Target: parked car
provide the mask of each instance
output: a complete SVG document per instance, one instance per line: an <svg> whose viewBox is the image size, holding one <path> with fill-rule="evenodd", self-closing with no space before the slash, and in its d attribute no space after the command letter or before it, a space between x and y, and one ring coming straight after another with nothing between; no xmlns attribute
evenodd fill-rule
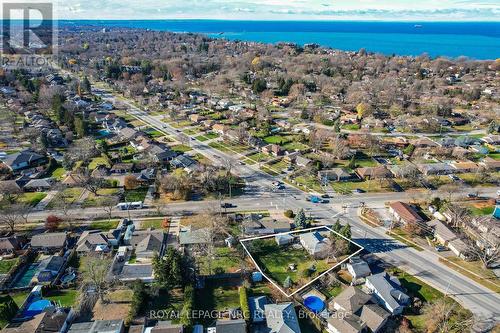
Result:
<svg viewBox="0 0 500 333"><path fill-rule="evenodd" d="M450 175L447 176L454 181L459 181L460 179L458 176L450 174Z"/></svg>
<svg viewBox="0 0 500 333"><path fill-rule="evenodd" d="M356 193L360 193L358 194L364 193L367 191L358 188L353 191Z"/></svg>
<svg viewBox="0 0 500 333"><path fill-rule="evenodd" d="M472 199L474 198L478 198L478 195L475 193L469 193L468 192L467 197Z"/></svg>
<svg viewBox="0 0 500 333"><path fill-rule="evenodd" d="M221 208L231 208L236 207L236 206L230 203L222 203L221 206Z"/></svg>
<svg viewBox="0 0 500 333"><path fill-rule="evenodd" d="M435 250L438 252L442 252L447 250L448 249L444 246L439 246L441 245L437 246L436 245Z"/></svg>

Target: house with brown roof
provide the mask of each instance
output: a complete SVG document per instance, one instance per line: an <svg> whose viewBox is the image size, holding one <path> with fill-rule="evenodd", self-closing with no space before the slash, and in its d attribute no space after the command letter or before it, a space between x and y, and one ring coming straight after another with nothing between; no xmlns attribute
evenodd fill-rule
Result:
<svg viewBox="0 0 500 333"><path fill-rule="evenodd" d="M389 210L394 217L396 221L406 224L423 223L424 219L420 216L414 207L404 202L397 201L389 204Z"/></svg>
<svg viewBox="0 0 500 333"><path fill-rule="evenodd" d="M206 119L207 118L199 114L191 114L189 117L190 121L194 123L198 123L197 124Z"/></svg>
<svg viewBox="0 0 500 333"><path fill-rule="evenodd" d="M275 144L270 144L265 146L261 149L264 154L272 155L274 156L278 156L282 155L283 152L280 146Z"/></svg>
<svg viewBox="0 0 500 333"><path fill-rule="evenodd" d="M56 308L52 306L43 312L35 315L28 319L21 322L13 322L3 329L1 333L47 333L66 332L71 320L70 309Z"/></svg>
<svg viewBox="0 0 500 333"><path fill-rule="evenodd" d="M228 126L227 126L223 124L217 124L219 123L212 125L212 131L214 131L214 132L222 135L228 130Z"/></svg>
<svg viewBox="0 0 500 333"><path fill-rule="evenodd" d="M473 162L469 161L463 161L461 162L454 162L450 163L451 166L456 169L458 173L474 173L479 171L481 167L477 164Z"/></svg>
<svg viewBox="0 0 500 333"><path fill-rule="evenodd" d="M489 170L500 170L500 160L496 160L490 157L485 157L479 164L485 167Z"/></svg>
<svg viewBox="0 0 500 333"><path fill-rule="evenodd" d="M383 166L378 166L376 167L369 167L357 168L355 171L358 176L362 179L368 179L366 180L377 179L386 179L394 177L390 170Z"/></svg>
<svg viewBox="0 0 500 333"><path fill-rule="evenodd" d="M439 144L427 137L422 137L420 138L409 141L411 142L409 143L418 148L430 148L437 147L440 145Z"/></svg>
<svg viewBox="0 0 500 333"><path fill-rule="evenodd" d="M26 241L23 237L15 236L8 236L6 237L1 237L0 240L0 254L9 254L19 250L23 247L26 242Z"/></svg>

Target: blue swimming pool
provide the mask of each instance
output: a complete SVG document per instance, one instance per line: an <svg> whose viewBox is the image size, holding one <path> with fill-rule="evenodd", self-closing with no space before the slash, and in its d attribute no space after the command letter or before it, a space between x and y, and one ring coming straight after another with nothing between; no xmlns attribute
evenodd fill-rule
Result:
<svg viewBox="0 0 500 333"><path fill-rule="evenodd" d="M37 271L39 264L37 261L36 263L32 263L19 279L16 281L13 287L16 288L24 288L30 286L31 281L32 279L35 275Z"/></svg>
<svg viewBox="0 0 500 333"><path fill-rule="evenodd" d="M316 296L307 296L304 301L304 305L311 311L317 314L323 311L325 307L325 304L323 300Z"/></svg>
<svg viewBox="0 0 500 333"><path fill-rule="evenodd" d="M41 313L47 308L53 305L52 304L49 300L47 300L42 299L34 302L29 305L23 313L23 317L32 317L37 315Z"/></svg>

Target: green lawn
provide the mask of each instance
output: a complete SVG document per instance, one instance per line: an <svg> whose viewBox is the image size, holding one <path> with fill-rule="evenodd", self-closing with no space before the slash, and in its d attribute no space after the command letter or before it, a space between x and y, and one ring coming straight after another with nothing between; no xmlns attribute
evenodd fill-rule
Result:
<svg viewBox="0 0 500 333"><path fill-rule="evenodd" d="M141 221L141 229L145 229L149 228L156 229L162 229L162 227L163 219L154 219L150 220L145 220Z"/></svg>
<svg viewBox="0 0 500 333"><path fill-rule="evenodd" d="M145 198L148 191L148 187L143 187L138 189L130 190L125 190L125 194L124 192L126 202L135 202L144 201Z"/></svg>
<svg viewBox="0 0 500 333"><path fill-rule="evenodd" d="M212 259L211 264L206 257L198 257L198 262L201 274L205 275L209 275L214 273L219 269L223 270L226 273L231 273L237 270L241 267L241 262L239 258L238 254L235 249L228 248L216 248L215 253L215 259Z"/></svg>
<svg viewBox="0 0 500 333"><path fill-rule="evenodd" d="M95 195L91 193L85 199L82 204L82 207L86 208L91 207L101 207L106 199L106 196L117 196L120 190L116 188L108 188L106 189L100 189L98 192L98 196Z"/></svg>
<svg viewBox="0 0 500 333"><path fill-rule="evenodd" d="M92 221L89 227L90 229L94 229L103 231L107 231L115 229L118 226L119 220L112 220L108 221L107 220L103 221Z"/></svg>
<svg viewBox="0 0 500 333"><path fill-rule="evenodd" d="M44 293L43 296L44 298L55 302L59 304L64 307L70 307L74 305L75 305L78 295L78 291L73 289L68 289L64 290L50 290Z"/></svg>
<svg viewBox="0 0 500 333"><path fill-rule="evenodd" d="M49 177L50 177L54 178L58 180L62 180L66 172L66 171L63 167L59 167L59 168L54 169Z"/></svg>
<svg viewBox="0 0 500 333"><path fill-rule="evenodd" d="M306 175L308 176L299 176L295 178L294 179L295 183L300 187L306 190L313 190L322 193L323 191L321 184L317 177L310 175Z"/></svg>
<svg viewBox="0 0 500 333"><path fill-rule="evenodd" d="M23 193L19 199L20 202L33 206L35 206L42 200L47 196L47 193L41 192L26 192L28 193Z"/></svg>
<svg viewBox="0 0 500 333"><path fill-rule="evenodd" d="M222 311L239 307L240 303L238 290L238 286L231 282L233 281L223 280L207 280L204 288L202 289L196 290L196 299L195 303L198 310L207 311ZM213 319L205 318L206 322L201 322L205 324L209 324L213 322Z"/></svg>
<svg viewBox="0 0 500 333"><path fill-rule="evenodd" d="M354 190L359 188L367 192L383 192L392 191L392 189L386 186L388 185L384 182L381 182L377 180L365 180L367 181L353 182L330 182L329 185L337 192L343 194L350 194Z"/></svg>
<svg viewBox="0 0 500 333"><path fill-rule="evenodd" d="M495 208L495 206L488 206L480 208L475 207L472 205L468 207L472 215L477 216L491 215L493 212Z"/></svg>
<svg viewBox="0 0 500 333"><path fill-rule="evenodd" d="M195 139L201 142L204 142L210 140L209 138L203 135L202 135L195 137Z"/></svg>
<svg viewBox="0 0 500 333"><path fill-rule="evenodd" d="M264 138L264 141L269 144L274 144L283 145L288 143L292 141L292 138L290 137L278 135L271 135L273 136L268 136Z"/></svg>
<svg viewBox="0 0 500 333"><path fill-rule="evenodd" d="M17 307L21 307L24 302L30 293L30 291L25 291L23 292L22 292L11 294L11 296L16 304L19 306Z"/></svg>
<svg viewBox="0 0 500 333"><path fill-rule="evenodd" d="M6 259L0 260L0 274L7 274L12 268L16 266L19 261L18 257L13 259Z"/></svg>
<svg viewBox="0 0 500 333"><path fill-rule="evenodd" d="M176 145L171 147L172 150L179 153L184 153L192 150L192 148L188 146L181 144L180 145Z"/></svg>
<svg viewBox="0 0 500 333"><path fill-rule="evenodd" d="M285 144L283 147L283 149L290 151L303 151L309 149L309 146L306 145L299 142L292 142Z"/></svg>
<svg viewBox="0 0 500 333"><path fill-rule="evenodd" d="M278 246L275 242L274 238L251 242L248 245L253 257L265 273L282 286L287 277L290 277L294 284L300 283L301 279L309 280L314 277L327 270L329 266L325 260L316 260L309 255L305 249L296 249L291 246ZM316 271L309 277L303 276L304 272L313 266L316 266ZM289 268L290 263L297 265L297 269L293 272Z"/></svg>
<svg viewBox="0 0 500 333"><path fill-rule="evenodd" d="M92 159L88 166L89 169L92 170L96 169L98 166L102 165L107 167L110 168L109 162L105 158L101 157L97 157Z"/></svg>

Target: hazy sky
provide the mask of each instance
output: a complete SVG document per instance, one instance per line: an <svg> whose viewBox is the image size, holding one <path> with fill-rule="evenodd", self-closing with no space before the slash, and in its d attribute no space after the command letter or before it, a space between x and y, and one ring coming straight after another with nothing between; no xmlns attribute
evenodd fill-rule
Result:
<svg viewBox="0 0 500 333"><path fill-rule="evenodd" d="M386 20L459 20L500 21L500 0L324 0L241 0L237 1L221 0L56 0L58 4L59 17L69 19L145 19L190 18L233 19L265 20L270 19L284 20L288 19L337 20L345 19Z"/></svg>

